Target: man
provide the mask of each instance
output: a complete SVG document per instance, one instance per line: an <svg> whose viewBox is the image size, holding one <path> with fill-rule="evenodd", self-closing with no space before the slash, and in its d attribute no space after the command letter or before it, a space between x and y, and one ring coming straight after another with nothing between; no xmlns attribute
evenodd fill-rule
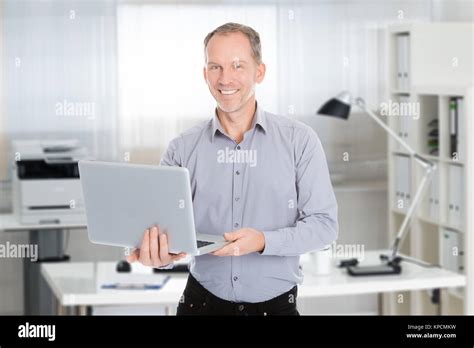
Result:
<svg viewBox="0 0 474 348"><path fill-rule="evenodd" d="M171 142L161 161L162 165L186 167L190 173L196 230L224 236L231 243L213 253L193 258L187 284L176 314L271 315L299 315L296 306L297 286L303 278L299 265L299 255L331 244L338 235L337 205L330 180L325 156L319 138L311 128L297 121L265 112L257 103L255 97L255 84L264 81L265 66L262 60L259 34L250 27L234 23L226 23L208 34L204 41L205 57L204 78L217 104L214 118L185 132ZM129 258L130 263L137 260L153 268L167 266L186 255L169 255L166 236L156 226L146 231L141 248L134 251Z"/></svg>

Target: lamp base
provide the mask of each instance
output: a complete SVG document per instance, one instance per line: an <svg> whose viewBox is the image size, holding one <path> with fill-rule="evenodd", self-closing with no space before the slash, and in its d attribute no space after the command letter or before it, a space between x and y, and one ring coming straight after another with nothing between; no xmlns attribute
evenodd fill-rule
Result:
<svg viewBox="0 0 474 348"><path fill-rule="evenodd" d="M386 275L401 274L401 266L397 263L388 262L380 265L360 266L351 266L347 267L348 274L352 276L369 276L382 275Z"/></svg>

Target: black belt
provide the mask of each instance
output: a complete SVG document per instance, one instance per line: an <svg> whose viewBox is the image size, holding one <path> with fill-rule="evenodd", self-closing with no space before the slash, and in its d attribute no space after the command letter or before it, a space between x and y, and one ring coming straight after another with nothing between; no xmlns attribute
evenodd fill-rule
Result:
<svg viewBox="0 0 474 348"><path fill-rule="evenodd" d="M256 315L279 314L298 314L296 308L297 286L282 294L276 297L266 301L256 303L227 301L216 296L203 287L190 273L182 300L178 308L178 314L192 314L193 310L197 314L238 315Z"/></svg>

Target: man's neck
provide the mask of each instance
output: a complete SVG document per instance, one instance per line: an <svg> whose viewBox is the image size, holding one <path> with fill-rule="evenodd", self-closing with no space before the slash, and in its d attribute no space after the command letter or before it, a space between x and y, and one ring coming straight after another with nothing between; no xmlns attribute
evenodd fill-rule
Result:
<svg viewBox="0 0 474 348"><path fill-rule="evenodd" d="M228 113L223 111L217 106L217 115L222 126L225 132L233 139L238 143L239 143L243 140L243 136L245 132L251 129L253 120L256 110L256 105L255 98L251 98L241 109L234 112Z"/></svg>

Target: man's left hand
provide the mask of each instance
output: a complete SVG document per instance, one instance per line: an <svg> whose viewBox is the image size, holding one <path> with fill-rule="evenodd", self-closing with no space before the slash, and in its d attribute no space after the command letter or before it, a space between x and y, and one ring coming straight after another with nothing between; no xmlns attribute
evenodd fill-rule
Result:
<svg viewBox="0 0 474 348"><path fill-rule="evenodd" d="M230 232L224 233L224 237L226 240L232 242L212 253L213 255L218 256L240 256L254 252L260 252L264 250L265 246L265 238L263 233L252 228L243 228L234 232Z"/></svg>

